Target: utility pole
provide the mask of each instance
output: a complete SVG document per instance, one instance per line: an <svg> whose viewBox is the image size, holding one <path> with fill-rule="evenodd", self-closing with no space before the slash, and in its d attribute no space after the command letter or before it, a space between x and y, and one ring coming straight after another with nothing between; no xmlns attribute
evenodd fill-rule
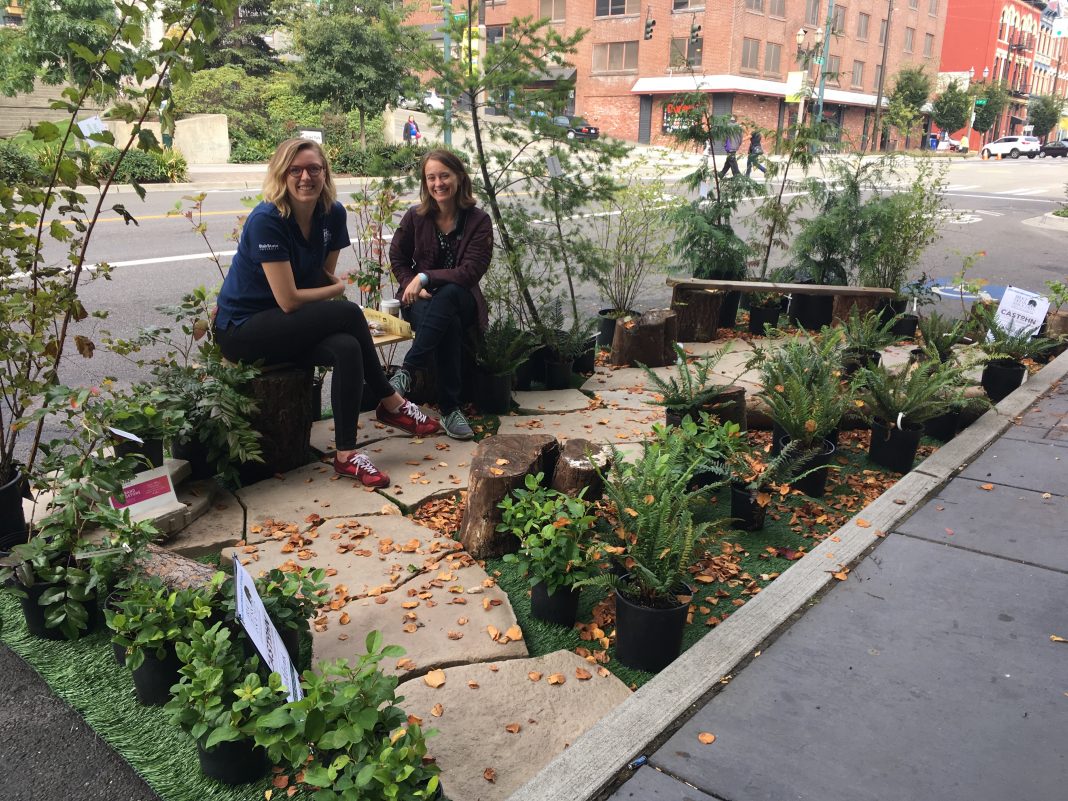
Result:
<svg viewBox="0 0 1068 801"><path fill-rule="evenodd" d="M893 0L887 0L887 19L886 30L883 43L875 109L874 126L872 139L873 151L881 150L881 135L880 122L886 74L886 68L888 49L890 39L893 8Z"/></svg>
<svg viewBox="0 0 1068 801"><path fill-rule="evenodd" d="M816 123L823 123L823 112L826 77L826 71L825 67L828 62L834 10L834 0L828 0L828 8L824 34L823 51L819 62L821 69L816 116Z"/></svg>

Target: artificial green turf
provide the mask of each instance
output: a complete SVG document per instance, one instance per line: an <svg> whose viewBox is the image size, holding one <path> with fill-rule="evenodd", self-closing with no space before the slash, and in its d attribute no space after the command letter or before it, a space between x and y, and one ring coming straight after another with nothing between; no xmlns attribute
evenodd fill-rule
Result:
<svg viewBox="0 0 1068 801"><path fill-rule="evenodd" d="M835 463L843 474L829 480L827 497L816 499L794 493L784 498L775 497L764 528L753 533L724 528L719 539L732 542L744 548L739 565L742 573L747 573L762 589L791 566L792 560L770 554L764 549L773 548L810 551L818 546L833 554L833 542L817 539L832 533L831 525L806 523L801 533L792 530L791 517L795 511L811 521L837 504L843 507L834 511L849 518L866 505L845 482L844 476L864 477L867 470L874 477L894 477L866 460L866 440L854 442L847 436L835 455L847 461L845 465ZM531 656L540 656L561 649L573 650L580 647L599 651L598 644L581 641L578 631L540 621L531 616L528 580L515 565L491 558L485 568L508 594ZM696 612L682 634L684 651L713 629L706 622L711 615L721 619L737 608L732 601L749 599L743 592L746 582L732 586L726 583L695 584L694 607L707 607L708 614ZM730 516L729 492L725 488L694 509L697 520L719 520ZM610 670L625 683L638 687L649 681L654 674L629 668L616 661L614 644L608 648ZM578 614L579 623L590 623L592 608L607 595L602 589L586 587L582 592ZM833 556L827 560L829 569L841 570ZM716 599L716 591L726 591L731 597ZM923 445L937 445L935 441L925 439Z"/></svg>
<svg viewBox="0 0 1068 801"><path fill-rule="evenodd" d="M159 707L145 707L136 702L130 671L116 663L108 635L102 631L73 642L39 639L28 633L18 599L7 593L0 593L0 615L3 621L0 639L32 666L57 694L81 714L92 728L139 773L164 801L246 801L263 798L263 792L271 787L270 780L234 787L222 784L201 775L195 744L181 729L170 723L168 714Z"/></svg>

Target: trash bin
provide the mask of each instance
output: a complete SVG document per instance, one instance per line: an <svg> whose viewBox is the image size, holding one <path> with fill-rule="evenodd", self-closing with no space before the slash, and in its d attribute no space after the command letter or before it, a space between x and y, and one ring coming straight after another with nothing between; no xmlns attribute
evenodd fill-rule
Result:
<svg viewBox="0 0 1068 801"><path fill-rule="evenodd" d="M929 144L929 148L933 150L937 150L938 144L939 139L937 134L929 134L928 137Z"/></svg>

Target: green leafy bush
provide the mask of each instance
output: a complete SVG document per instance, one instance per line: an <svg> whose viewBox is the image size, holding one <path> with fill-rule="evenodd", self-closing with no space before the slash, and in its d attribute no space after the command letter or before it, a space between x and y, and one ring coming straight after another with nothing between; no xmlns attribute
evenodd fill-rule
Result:
<svg viewBox="0 0 1068 801"><path fill-rule="evenodd" d="M43 183L48 179L44 171L39 165L36 158L17 144L9 140L0 140L0 180L8 184L22 183L36 185Z"/></svg>
<svg viewBox="0 0 1068 801"><path fill-rule="evenodd" d="M131 149L122 160L114 178L114 183L162 183L182 181L187 177L187 164L183 156L175 151L151 152ZM93 154L93 162L97 167L97 175L103 179L108 175L115 162L119 160L121 152L116 149L106 149L98 148Z"/></svg>

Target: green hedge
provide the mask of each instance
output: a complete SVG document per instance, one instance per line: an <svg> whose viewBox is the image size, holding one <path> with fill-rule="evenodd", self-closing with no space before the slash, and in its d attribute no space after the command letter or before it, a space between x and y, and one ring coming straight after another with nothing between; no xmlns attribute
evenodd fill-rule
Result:
<svg viewBox="0 0 1068 801"><path fill-rule="evenodd" d="M156 183L179 182L187 179L187 162L181 154L172 150L153 152L131 149L126 153L112 183ZM93 154L93 160L97 167L97 175L102 179L106 178L121 152L116 148L97 148Z"/></svg>
<svg viewBox="0 0 1068 801"><path fill-rule="evenodd" d="M406 174L414 171L422 151L409 145L382 144L364 149L355 143L340 146L332 156L331 166L335 173L346 173L358 176L382 176Z"/></svg>
<svg viewBox="0 0 1068 801"><path fill-rule="evenodd" d="M43 170L39 165L35 156L14 142L5 139L0 141L0 180L8 184L23 183L38 185L46 181L47 177Z"/></svg>

